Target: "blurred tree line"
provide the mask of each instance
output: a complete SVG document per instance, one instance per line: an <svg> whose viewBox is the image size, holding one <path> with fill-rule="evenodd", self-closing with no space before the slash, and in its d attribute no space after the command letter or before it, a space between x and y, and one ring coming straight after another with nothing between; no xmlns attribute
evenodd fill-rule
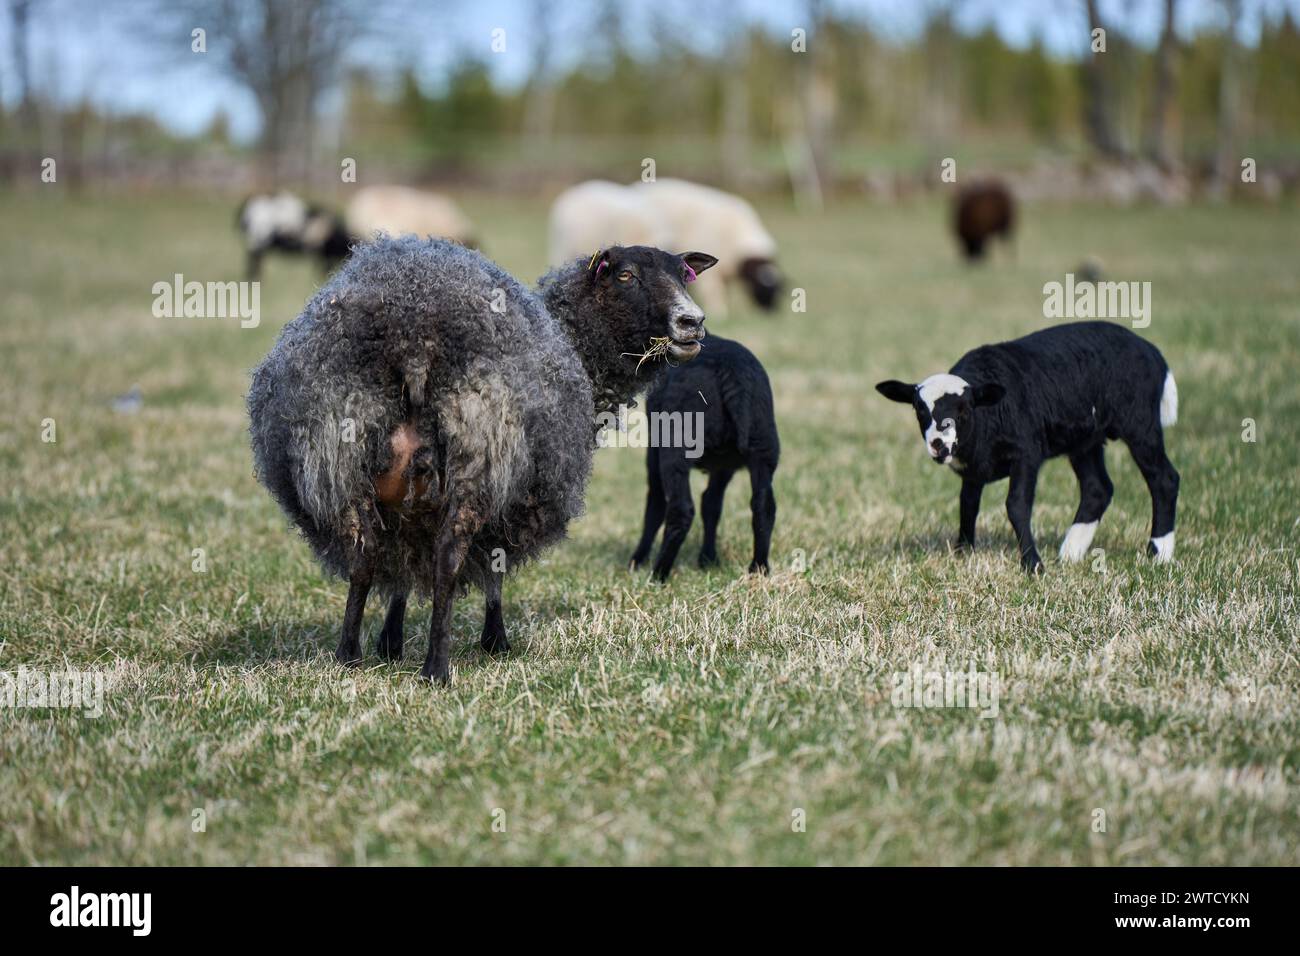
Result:
<svg viewBox="0 0 1300 956"><path fill-rule="evenodd" d="M678 30L664 28L633 49L610 18L596 20L589 54L565 69L537 68L520 87L495 85L488 55L459 58L437 83L422 82L410 66L400 70L394 83L359 69L345 77L343 138L389 156L404 155L425 173L463 173L521 161L532 176L554 159L599 175L616 155L624 179L636 174L627 168L628 140L645 143L646 156L660 156L677 145L704 177L739 182L788 169L821 150L834 158L835 170L821 170L821 178L859 174L864 168L914 163L982 147L993 160L1045 150L1215 171L1225 142L1258 158L1297 158L1300 141L1300 29L1290 12L1264 22L1258 45L1246 48L1237 38L1241 4L1226 0L1224 27L1180 39L1171 27L1178 3L1163 0L1166 27L1155 47L1134 43L1119 25L1101 21L1090 1L1091 24L1106 29L1106 52L1074 59L1052 55L1039 40L1022 49L1009 45L992 27L969 33L956 28L950 5L936 8L920 36L909 42L890 42L861 20L821 9L811 11L806 54L792 55L791 38L752 27L736 33L718 50L700 50ZM517 140L533 141L521 157Z"/></svg>
<svg viewBox="0 0 1300 956"><path fill-rule="evenodd" d="M956 26L961 0L931 3L922 31L906 40L885 36L866 19L819 0L796 0L801 39L740 21L722 4L713 12L693 7L695 29L683 30L678 6L653 7L634 37L616 0L593 0L580 56L558 64L557 0L532 0L522 42L529 65L522 83L498 83L486 42L451 59L435 77L420 72L415 63L349 62L346 53L362 36L407 28L397 0L159 0L149 9L152 28L171 37L196 22L222 24L206 65L251 93L263 130L252 148L262 182L294 182L336 172L336 154L413 179L481 177L498 184L603 175L629 180L639 172L640 157L651 157L680 173L737 186L791 185L815 199L842 180L878 169L918 169L951 154L1003 166L1048 153L1150 162L1227 178L1245 148L1261 162L1279 158L1296 164L1300 140L1300 29L1292 12L1265 18L1257 45L1239 40L1244 0L1216 0L1223 22L1184 38L1171 29L1181 0L1157 0L1166 25L1152 47L1133 42L1122 24L1105 22L1096 0L1078 0L1081 52L1089 29L1105 29L1106 51L1067 58L1049 52L1041 41L1015 48L991 28L967 32ZM143 117L106 119L87 106L56 108L35 94L27 74L26 25L39 0L5 0L20 89L0 118L0 170L13 165L14 145L97 141L104 158L135 137L185 163L196 149ZM198 145L232 150L224 117L218 117Z"/></svg>

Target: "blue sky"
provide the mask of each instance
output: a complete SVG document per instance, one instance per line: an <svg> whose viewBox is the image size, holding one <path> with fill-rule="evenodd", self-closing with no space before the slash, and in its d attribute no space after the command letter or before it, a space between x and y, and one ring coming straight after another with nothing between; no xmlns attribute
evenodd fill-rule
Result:
<svg viewBox="0 0 1300 956"><path fill-rule="evenodd" d="M249 94L209 69L189 49L189 33L175 37L176 49L144 27L138 18L141 4L125 0L38 0L33 16L33 80L65 101L87 98L103 109L119 112L144 111L183 134L203 129L221 109L228 113L237 136L248 138L257 131L257 112ZM481 53L503 84L520 83L528 68L529 0L389 0L397 10L396 23L358 46L351 59L379 67L415 64L423 76L434 80L451 61L467 54ZM633 44L653 12L667 10L673 21L680 20L687 41L705 47L718 43L725 34L728 10L782 35L800 24L805 3L793 0L617 0L625 32ZM1083 0L955 0L958 22L969 30L992 24L1013 45L1026 45L1037 35L1055 52L1077 55L1087 43ZM914 35L938 0L827 0L833 10L862 17L883 35L903 39ZM1155 42L1161 23L1163 0L1101 0L1103 17L1143 43ZM584 54L588 20L595 9L591 0L562 0L556 26L555 60L562 66ZM1221 19L1220 0L1180 0L1179 30L1185 35ZM1263 14L1276 15L1288 7L1300 19L1300 0L1245 0L1248 11L1242 39L1253 43ZM15 90L7 9L0 9L0 95L11 104ZM506 53L491 55L489 46L493 28L506 29ZM208 29L210 45L221 25L195 23Z"/></svg>

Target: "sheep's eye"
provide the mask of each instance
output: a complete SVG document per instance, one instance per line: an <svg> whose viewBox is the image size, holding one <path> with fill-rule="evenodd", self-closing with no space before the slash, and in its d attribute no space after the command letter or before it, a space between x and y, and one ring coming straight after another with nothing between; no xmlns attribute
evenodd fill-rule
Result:
<svg viewBox="0 0 1300 956"><path fill-rule="evenodd" d="M941 429L945 431L951 430L955 425L955 421L951 418L945 418L941 424Z"/></svg>
<svg viewBox="0 0 1300 956"><path fill-rule="evenodd" d="M630 270L622 270L616 275L619 282L627 282L632 278L633 274Z"/></svg>

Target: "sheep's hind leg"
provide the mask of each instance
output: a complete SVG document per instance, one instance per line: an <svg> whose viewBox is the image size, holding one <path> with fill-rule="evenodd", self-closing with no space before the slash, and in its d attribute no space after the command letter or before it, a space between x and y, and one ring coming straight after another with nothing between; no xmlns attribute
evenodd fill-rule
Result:
<svg viewBox="0 0 1300 956"><path fill-rule="evenodd" d="M642 536L630 561L629 570L637 570L649 557L656 538L664 520L666 509L666 503L659 466L659 448L651 447L647 451L648 490L644 518L644 527Z"/></svg>
<svg viewBox="0 0 1300 956"><path fill-rule="evenodd" d="M1067 562L1081 562L1088 553L1096 530L1113 496L1113 486L1105 467L1104 446L1100 444L1087 451L1069 457L1080 486L1080 503L1074 519L1063 540L1060 549L1060 559Z"/></svg>
<svg viewBox="0 0 1300 956"><path fill-rule="evenodd" d="M485 613L484 624L480 642L482 649L489 654L506 654L510 649L503 620L501 599L503 572L490 572L485 587Z"/></svg>
<svg viewBox="0 0 1300 956"><path fill-rule="evenodd" d="M724 469L710 473L708 484L701 498L701 515L703 523L703 542L698 559L699 567L704 568L717 564L716 535L722 512L726 488L734 474L734 470Z"/></svg>
<svg viewBox="0 0 1300 956"><path fill-rule="evenodd" d="M362 658L359 636L367 597L371 586L371 575L368 571L354 573L351 577L340 641L336 650L336 658L339 663L348 666L359 666Z"/></svg>
<svg viewBox="0 0 1300 956"><path fill-rule="evenodd" d="M452 612L458 577L463 565L470 541L480 524L470 509L453 507L448 509L448 516L437 536L435 544L435 569L432 593L432 609L428 651L420 675L424 679L446 685L450 679L449 660Z"/></svg>
<svg viewBox="0 0 1300 956"><path fill-rule="evenodd" d="M407 594L400 592L392 595L382 629L376 641L376 653L381 657L390 661L402 660L404 645L404 622L407 604Z"/></svg>
<svg viewBox="0 0 1300 956"><path fill-rule="evenodd" d="M1152 528L1147 554L1160 563L1172 561L1174 550L1176 507L1180 481L1180 476L1168 458L1165 452L1162 434L1157 434L1152 438L1128 442L1130 451L1145 479L1152 499Z"/></svg>
<svg viewBox="0 0 1300 956"><path fill-rule="evenodd" d="M774 526L777 508L772 486L773 468L764 463L752 462L749 467L751 483L751 512L754 543L753 559L749 567L749 573L768 574L770 541Z"/></svg>

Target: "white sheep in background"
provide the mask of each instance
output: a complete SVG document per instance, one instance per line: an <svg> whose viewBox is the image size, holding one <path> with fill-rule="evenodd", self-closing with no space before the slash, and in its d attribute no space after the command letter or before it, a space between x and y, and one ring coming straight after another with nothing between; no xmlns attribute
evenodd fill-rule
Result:
<svg viewBox="0 0 1300 956"><path fill-rule="evenodd" d="M377 232L396 237L410 234L422 238L443 238L471 248L478 244L472 223L453 200L441 195L396 185L382 185L362 188L348 205L346 212L349 231L364 240L372 239Z"/></svg>
<svg viewBox="0 0 1300 956"><path fill-rule="evenodd" d="M609 181L591 180L569 188L554 199L549 216L549 261L554 268L612 245L639 245L667 249L675 248L668 224L644 202L642 198L625 187Z"/></svg>
<svg viewBox="0 0 1300 956"><path fill-rule="evenodd" d="M628 190L645 200L647 206L669 226L672 242L670 248L709 248L719 259L718 266L691 288L709 313L725 314L728 283L743 282L756 304L767 310L773 309L783 279L774 262L777 251L776 241L764 226L752 205L744 199L723 191L678 179L667 178L649 182L635 182Z"/></svg>
<svg viewBox="0 0 1300 956"><path fill-rule="evenodd" d="M612 243L641 244L670 249L710 246L722 249L719 266L692 287L692 295L712 314L726 314L728 282L743 281L757 305L771 310L783 279L773 262L777 244L749 203L726 192L677 179L662 179L651 183L636 183L627 187L603 180L586 181L563 192L551 206L549 233L549 254L552 265L559 265Z"/></svg>

